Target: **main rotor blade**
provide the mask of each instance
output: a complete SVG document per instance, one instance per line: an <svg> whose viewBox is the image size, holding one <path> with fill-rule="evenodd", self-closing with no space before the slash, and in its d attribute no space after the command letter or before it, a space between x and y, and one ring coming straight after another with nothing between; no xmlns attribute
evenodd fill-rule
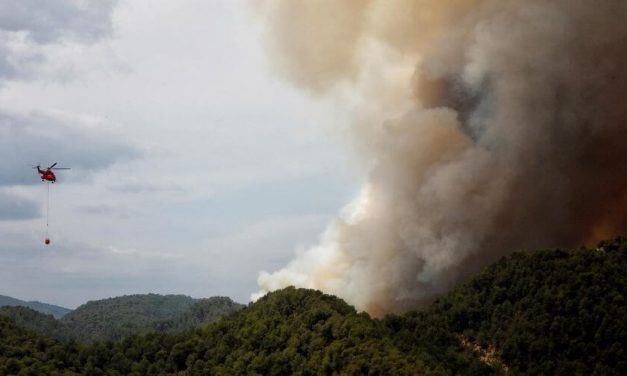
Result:
<svg viewBox="0 0 627 376"><path fill-rule="evenodd" d="M57 164L57 162L54 163L54 164L49 167L49 169L50 169L56 166Z"/></svg>
<svg viewBox="0 0 627 376"><path fill-rule="evenodd" d="M53 168L50 169L59 170L68 170L72 168L57 167Z"/></svg>

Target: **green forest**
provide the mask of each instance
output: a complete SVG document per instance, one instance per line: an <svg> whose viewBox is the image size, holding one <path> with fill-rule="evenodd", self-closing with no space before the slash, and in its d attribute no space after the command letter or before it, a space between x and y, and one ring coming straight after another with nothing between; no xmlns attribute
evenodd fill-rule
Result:
<svg viewBox="0 0 627 376"><path fill-rule="evenodd" d="M41 335L61 340L75 340L79 342L118 341L132 335L145 334L153 332L170 333L187 331L218 320L221 317L241 309L244 305L237 303L226 297L215 297L204 299L196 299L182 295L169 295L145 294L143 295L131 295L88 302L58 319L26 307L16 306L0 307L0 315L11 318L17 325Z"/></svg>
<svg viewBox="0 0 627 376"><path fill-rule="evenodd" d="M523 375L627 375L627 308L624 301L627 282L627 238L617 238L592 248L560 249L515 253L498 261L423 309L377 319L359 312L339 298L312 290L289 288L274 292L243 308L224 297L221 307L232 306L232 311L214 312L207 306L190 304L174 315L168 307L162 317L154 311L154 318L133 324L132 313L119 324L130 329L118 338L119 328L110 327L96 336L70 338L57 332L64 321L26 309L3 308L4 316L0 316L0 374L14 375L159 375L178 374L201 375L334 375L483 375L500 374ZM111 315L92 308L88 316ZM207 324L203 319L210 316L218 320ZM80 330L96 330L83 325Z"/></svg>

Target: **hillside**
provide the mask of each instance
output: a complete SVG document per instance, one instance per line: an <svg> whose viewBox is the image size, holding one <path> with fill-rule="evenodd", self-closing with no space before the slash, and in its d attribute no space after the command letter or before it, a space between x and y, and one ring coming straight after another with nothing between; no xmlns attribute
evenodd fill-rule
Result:
<svg viewBox="0 0 627 376"><path fill-rule="evenodd" d="M25 307L0 307L0 315L13 319L18 325L41 335L63 340L70 339L85 342L112 340L119 340L132 335L154 332L174 333L191 330L215 321L221 317L244 307L225 297L214 297L206 299L194 299L188 296L147 294L126 296L89 302L59 320Z"/></svg>
<svg viewBox="0 0 627 376"><path fill-rule="evenodd" d="M627 239L617 238L592 249L556 250L516 253L499 261L423 310L373 319L337 298L317 291L289 288L268 294L256 302L201 329L177 334L151 334L129 337L121 341L83 345L72 342L56 342L24 331L7 318L0 318L0 374L29 369L35 372L69 371L84 374L100 374L103 369L110 374L215 374L219 375L248 374L254 375L309 374L487 375L492 374L532 375L540 374L613 375L627 374L627 310L624 300L627 284Z"/></svg>
<svg viewBox="0 0 627 376"><path fill-rule="evenodd" d="M227 297L212 297L205 299L198 299L186 310L170 318L154 322L151 327L154 331L168 333L182 332L203 326L216 321L222 317L230 314L245 307L245 305L237 303Z"/></svg>
<svg viewBox="0 0 627 376"><path fill-rule="evenodd" d="M147 332L156 321L168 319L184 312L194 303L194 299L188 296L178 295L138 294L93 301L80 306L60 320L63 324L71 330L73 337L80 341L118 340L133 334Z"/></svg>
<svg viewBox="0 0 627 376"><path fill-rule="evenodd" d="M174 369L212 370L211 372L230 374L293 374L301 372L308 374L396 374L401 375L418 374L444 374L464 372L468 374L490 374L491 370L475 359L460 346L428 348L411 343L399 344L381 321L372 319L367 313L358 313L341 299L312 290L288 288L267 295L254 304L208 327L196 336L176 345L171 351L179 353ZM448 352L443 362L433 351L440 353ZM201 351L197 350L198 344L202 344Z"/></svg>
<svg viewBox="0 0 627 376"><path fill-rule="evenodd" d="M262 375L283 374L328 374L337 373L358 375L365 374L434 374L443 375L464 372L468 374L492 374L492 370L458 345L448 350L445 358L451 362L444 362L429 351L443 352L439 346L428 349L407 343L405 350L397 345L390 330L364 313L360 314L340 299L311 290L288 288L268 295L257 302L201 330L179 334L152 334L130 337L115 343L99 343L80 345L75 342L56 342L25 331L6 318L0 319L0 373L28 369L34 372L53 372L68 371L84 374L100 374L104 369L110 374L142 375L147 374L175 374L183 370L193 374L217 374L221 375L244 374Z"/></svg>
<svg viewBox="0 0 627 376"><path fill-rule="evenodd" d="M66 356L74 353L78 353L78 348L72 346L68 344L61 344L54 340L36 335L16 325L14 321L7 317L0 316L0 375L12 375L21 374L34 375L59 374L61 370L71 370L70 362L64 360ZM76 361L78 365L78 359Z"/></svg>
<svg viewBox="0 0 627 376"><path fill-rule="evenodd" d="M627 374L627 306L624 301L627 290L627 238L601 242L595 249L549 250L514 254L497 262L467 283L437 301L428 312L430 320L443 323L469 347L475 347L482 356L504 365L515 374L575 374L590 375ZM422 320L420 315L406 315L405 320Z"/></svg>
<svg viewBox="0 0 627 376"><path fill-rule="evenodd" d="M66 308L37 301L24 301L14 298L8 296L0 295L0 307L9 306L18 306L27 307L39 312L46 314L52 315L56 318L60 318L72 311Z"/></svg>
<svg viewBox="0 0 627 376"><path fill-rule="evenodd" d="M71 338L66 327L58 320L51 315L44 314L27 307L17 306L6 306L4 307L0 307L0 315L9 318L18 326L43 336L51 337L64 340Z"/></svg>

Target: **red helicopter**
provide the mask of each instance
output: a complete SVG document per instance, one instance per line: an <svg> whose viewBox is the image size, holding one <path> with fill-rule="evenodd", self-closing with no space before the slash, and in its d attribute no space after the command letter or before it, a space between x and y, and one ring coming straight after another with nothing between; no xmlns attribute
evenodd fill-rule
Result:
<svg viewBox="0 0 627 376"><path fill-rule="evenodd" d="M56 179L56 176L53 170L68 170L71 168L61 167L54 167L58 164L56 162L49 167L42 170L39 165L33 167L33 169L37 169L38 172L42 181L46 181L48 182L55 183ZM50 244L50 240L48 236L49 218L49 212L50 186L48 183L47 186L46 213L46 224L45 237L44 244L48 245Z"/></svg>
<svg viewBox="0 0 627 376"><path fill-rule="evenodd" d="M58 167L54 167L58 164L56 162L49 167L43 170L40 168L40 164L32 168L37 169L42 181L49 181L53 183L56 181L56 176L53 171L54 170L68 170L72 168Z"/></svg>

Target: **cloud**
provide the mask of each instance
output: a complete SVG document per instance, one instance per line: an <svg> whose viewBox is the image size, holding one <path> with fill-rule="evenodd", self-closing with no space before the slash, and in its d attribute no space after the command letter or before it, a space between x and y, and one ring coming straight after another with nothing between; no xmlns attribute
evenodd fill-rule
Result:
<svg viewBox="0 0 627 376"><path fill-rule="evenodd" d="M24 198L10 192L4 190L0 190L0 221L15 220L24 220L37 218L41 215L40 203Z"/></svg>
<svg viewBox="0 0 627 376"><path fill-rule="evenodd" d="M52 2L33 0L5 0L0 3L0 83L4 80L29 78L35 74L35 69L45 61L45 49L47 45L64 42L69 42L77 44L92 44L112 34L112 13L117 1L110 0L94 2L62 0Z"/></svg>
<svg viewBox="0 0 627 376"><path fill-rule="evenodd" d="M124 209L118 206L102 204L98 204L94 205L87 205L81 206L78 210L82 213L90 215L102 216L113 217L120 219L128 219L129 216Z"/></svg>
<svg viewBox="0 0 627 376"><path fill-rule="evenodd" d="M182 186L175 184L170 184L166 183L162 184L152 183L144 183L136 181L130 181L126 182L113 184L109 187L111 191L118 193L132 194L149 193L160 193L167 192L182 193L186 191Z"/></svg>
<svg viewBox="0 0 627 376"><path fill-rule="evenodd" d="M69 167L91 171L104 169L119 161L124 161L138 157L141 153L137 147L124 140L122 136L115 133L110 125L102 119L70 115L63 113L30 113L25 115L5 112L0 112L0 177L0 186L37 184L39 181L29 167L37 164L48 165L55 162Z"/></svg>
<svg viewBox="0 0 627 376"><path fill-rule="evenodd" d="M36 66L42 63L45 59L41 52L27 46L25 42L16 36L10 36L0 32L0 83L6 79L25 78L29 77Z"/></svg>

